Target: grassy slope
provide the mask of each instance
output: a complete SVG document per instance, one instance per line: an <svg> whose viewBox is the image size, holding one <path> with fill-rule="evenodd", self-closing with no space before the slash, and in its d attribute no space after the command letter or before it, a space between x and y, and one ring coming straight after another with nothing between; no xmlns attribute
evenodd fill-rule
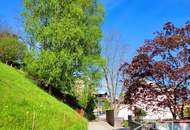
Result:
<svg viewBox="0 0 190 130"><path fill-rule="evenodd" d="M23 73L5 65L0 63L0 130L87 130L87 121L82 118L74 111L66 105L58 101L54 98L50 96L38 87L25 77Z"/></svg>

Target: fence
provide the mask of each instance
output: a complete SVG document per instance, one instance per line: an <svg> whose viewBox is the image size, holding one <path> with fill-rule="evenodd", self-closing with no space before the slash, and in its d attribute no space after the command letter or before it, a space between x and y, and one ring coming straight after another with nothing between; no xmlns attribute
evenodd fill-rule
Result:
<svg viewBox="0 0 190 130"><path fill-rule="evenodd" d="M160 130L190 130L190 121L181 121L177 122L167 121L169 122L156 123L156 128L158 128Z"/></svg>
<svg viewBox="0 0 190 130"><path fill-rule="evenodd" d="M132 116L128 116L128 124L130 129L133 130L159 130L156 128L156 124L154 123L148 123L142 122L138 122L132 119Z"/></svg>

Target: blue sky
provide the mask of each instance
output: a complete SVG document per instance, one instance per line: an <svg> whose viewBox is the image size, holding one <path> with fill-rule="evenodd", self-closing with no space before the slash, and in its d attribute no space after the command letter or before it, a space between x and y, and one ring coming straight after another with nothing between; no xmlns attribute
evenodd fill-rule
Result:
<svg viewBox="0 0 190 130"><path fill-rule="evenodd" d="M1 0L0 7L0 18L4 20L13 27L15 28L16 25L17 27L18 22L18 18L20 15L21 10L22 12L22 0Z"/></svg>
<svg viewBox="0 0 190 130"><path fill-rule="evenodd" d="M183 25L186 21L190 21L190 0L101 0L105 6L105 20L102 26L102 30L106 33L115 30L121 34L123 39L127 42L130 47L130 51L126 51L126 53L129 53L129 61L133 55L134 56L137 48L143 44L144 39L148 39L152 37L153 32L161 30L162 26L165 22L170 21L179 26ZM18 21L18 17L22 9L22 0L1 0L0 9L0 18L5 20L14 28L22 27Z"/></svg>
<svg viewBox="0 0 190 130"><path fill-rule="evenodd" d="M185 21L190 21L190 0L102 0L105 6L106 10L105 20L102 28L104 32L108 32L113 30L114 29L118 30L121 34L130 47L131 49L130 51L126 51L126 53L129 53L129 59L130 61L131 57L135 55L136 51L137 48L142 45L145 39L148 39L153 37L153 32L158 31L162 29L162 26L165 22L170 21L174 23L175 25L180 26L184 25Z"/></svg>

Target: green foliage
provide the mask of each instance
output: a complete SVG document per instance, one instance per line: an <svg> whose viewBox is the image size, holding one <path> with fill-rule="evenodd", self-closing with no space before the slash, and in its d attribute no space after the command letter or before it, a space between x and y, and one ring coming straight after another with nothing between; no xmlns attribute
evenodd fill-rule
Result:
<svg viewBox="0 0 190 130"><path fill-rule="evenodd" d="M29 33L32 40L40 43L43 49L49 49L57 51L63 48L66 48L76 56L82 51L87 54L95 54L99 53L100 49L99 42L102 35L100 25L103 19L103 8L101 4L95 0L77 0L71 1L49 0L44 1L34 0L24 0L24 10L23 15L25 19L25 30Z"/></svg>
<svg viewBox="0 0 190 130"><path fill-rule="evenodd" d="M27 130L32 129L39 130L87 130L87 124L86 120L82 118L73 110L66 105L58 101L54 98L46 93L26 78L26 75L21 71L16 70L0 63L0 120L0 130Z"/></svg>
<svg viewBox="0 0 190 130"><path fill-rule="evenodd" d="M74 90L73 91L73 96L77 97L77 99L81 107L82 106L84 108L86 108L88 101L88 100L90 97L92 93L93 89L94 88L89 88L91 87L87 84L84 84L86 83L82 80L76 80L75 86L76 85L74 88L76 89Z"/></svg>
<svg viewBox="0 0 190 130"><path fill-rule="evenodd" d="M28 34L34 48L36 49L37 45L40 49L35 50L38 52L37 57L35 54L26 58L27 69L30 74L39 78L41 83L45 84L47 86L58 87L65 92L72 93L76 90L74 87L74 82L79 79L84 80L86 88L84 90L85 93L88 89L88 85L92 86L90 81L91 79L95 87L99 78L100 80L100 75L97 69L100 64L99 64L102 60L100 56L100 42L102 35L100 26L103 20L104 13L102 5L96 0L73 0L75 1L51 0L42 1L36 0L24 0L23 4L24 6L24 10L22 14L24 18L25 22L25 29ZM82 105L86 106L86 99L89 95L85 95L79 98ZM94 62L88 62L91 57L95 57Z"/></svg>
<svg viewBox="0 0 190 130"><path fill-rule="evenodd" d="M85 110L85 117L89 120L94 120L95 118L95 114L94 116L93 111L96 106L94 94L95 90L96 92L96 87L99 83L100 78L101 80L102 74L100 66L101 66L106 63L105 62L100 56L91 56L87 57L84 57L82 61L83 61L81 66L80 69L81 75L80 73L80 78L74 81L78 81L82 84L78 85L75 82L75 87L73 87L73 93L75 97L76 97L79 102L79 103Z"/></svg>
<svg viewBox="0 0 190 130"><path fill-rule="evenodd" d="M105 65L106 64L106 60L101 58L101 56L97 55L93 56L83 57L82 62L80 69L82 72L82 76L80 77L84 80L88 80L87 81L91 80L92 81L93 79L93 83L97 85L99 80L102 78L102 74L103 74L101 66Z"/></svg>
<svg viewBox="0 0 190 130"><path fill-rule="evenodd" d="M190 106L186 106L184 112L184 117L190 117Z"/></svg>
<svg viewBox="0 0 190 130"><path fill-rule="evenodd" d="M144 109L139 108L135 108L134 113L135 117L139 118L137 117L143 117L147 115L146 111L142 110Z"/></svg>
<svg viewBox="0 0 190 130"><path fill-rule="evenodd" d="M24 52L26 48L26 45L25 47L24 43L19 42L19 41L16 35L15 35L11 33L5 32L1 32L0 35L0 61L4 63L6 63L10 65L14 65L13 66L16 64L22 64L24 53Z"/></svg>
<svg viewBox="0 0 190 130"><path fill-rule="evenodd" d="M26 69L33 77L37 77L38 82L39 82L47 87L52 86L59 88L63 89L61 90L69 91L69 90L72 85L71 83L73 83L73 77L68 76L72 74L72 56L71 58L67 50L62 50L61 52L57 53L58 52L48 51L41 51L39 55L36 56L34 53L32 56L30 52L25 58L25 62L30 64L28 64L26 65ZM60 86L63 84L63 78L65 79L64 82L64 86Z"/></svg>
<svg viewBox="0 0 190 130"><path fill-rule="evenodd" d="M111 108L110 103L108 99L104 99L103 102L104 102L103 106L102 110L103 108L103 111L110 110Z"/></svg>
<svg viewBox="0 0 190 130"><path fill-rule="evenodd" d="M128 128L128 120L125 120L124 123L124 127L127 128Z"/></svg>
<svg viewBox="0 0 190 130"><path fill-rule="evenodd" d="M100 66L104 64L104 60L102 60L100 56L91 56L87 57L84 57L83 60L82 64L80 68L81 71L80 78L75 81L82 81L82 83L80 87L80 89L76 89L77 84L73 89L73 93L75 97L77 97L79 104L85 108L86 108L89 99L90 99L94 97L93 92L96 91L96 86L98 85L100 78L101 80L102 74Z"/></svg>
<svg viewBox="0 0 190 130"><path fill-rule="evenodd" d="M93 112L96 106L96 97L93 97L91 96L88 101L85 111L85 116L88 120L92 121L90 120L95 120L96 117L95 116Z"/></svg>

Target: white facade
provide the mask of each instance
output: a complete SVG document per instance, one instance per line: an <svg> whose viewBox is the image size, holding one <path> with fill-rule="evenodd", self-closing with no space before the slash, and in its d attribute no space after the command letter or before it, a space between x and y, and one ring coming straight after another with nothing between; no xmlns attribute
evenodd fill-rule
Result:
<svg viewBox="0 0 190 130"><path fill-rule="evenodd" d="M146 110L142 107L137 106L140 108L141 108L147 112L147 116L144 117L144 119L149 120L160 120L167 119L171 119L173 118L171 113L169 109L170 108L160 109L159 110L159 111ZM118 115L119 118L123 118L124 120L128 120L128 115L133 115L133 112L129 109L128 105L122 105L120 108Z"/></svg>
<svg viewBox="0 0 190 130"><path fill-rule="evenodd" d="M131 111L127 105L121 105L118 115L119 118L123 118L124 120L128 120L128 115L133 115L132 111Z"/></svg>

